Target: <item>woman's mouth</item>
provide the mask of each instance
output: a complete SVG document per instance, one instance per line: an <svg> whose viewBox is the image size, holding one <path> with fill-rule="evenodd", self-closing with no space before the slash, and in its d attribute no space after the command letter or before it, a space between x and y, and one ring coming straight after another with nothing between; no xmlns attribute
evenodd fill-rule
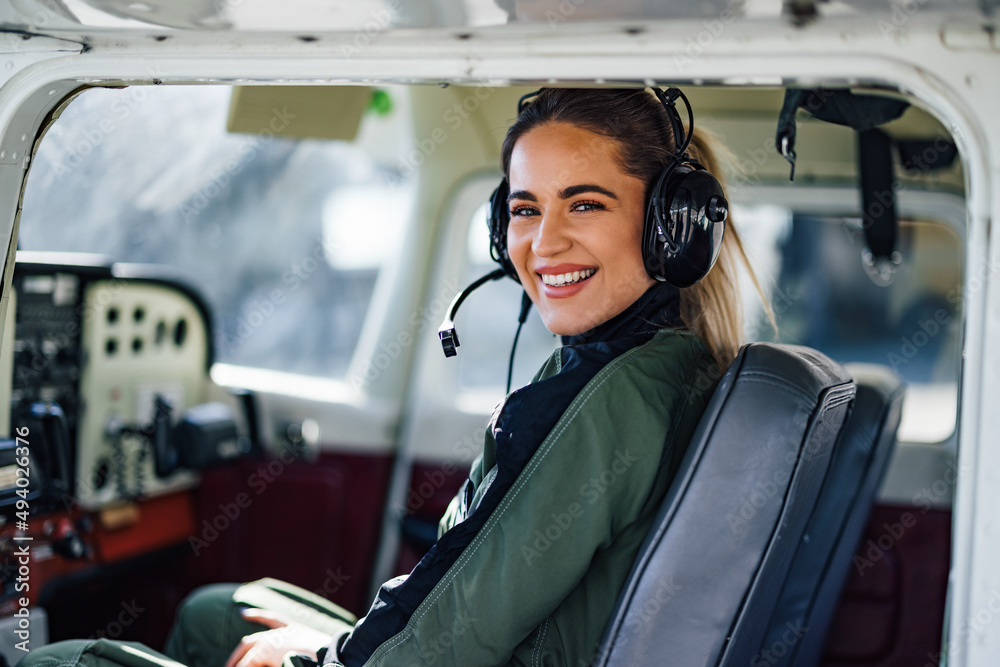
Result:
<svg viewBox="0 0 1000 667"><path fill-rule="evenodd" d="M558 274L538 274L545 285L557 287L576 284L584 281L590 278L597 270L595 267L586 269Z"/></svg>

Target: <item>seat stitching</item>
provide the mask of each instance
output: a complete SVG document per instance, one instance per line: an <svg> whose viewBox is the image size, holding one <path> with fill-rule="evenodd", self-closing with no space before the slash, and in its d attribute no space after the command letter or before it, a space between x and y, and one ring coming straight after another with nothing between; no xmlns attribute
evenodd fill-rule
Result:
<svg viewBox="0 0 1000 667"><path fill-rule="evenodd" d="M543 650L544 639L547 633L550 617L547 617L543 622L540 628L539 634L536 640L534 651L533 650L532 663L540 667Z"/></svg>
<svg viewBox="0 0 1000 667"><path fill-rule="evenodd" d="M743 376L741 379L745 382L753 382L772 386L783 390L790 394L808 401L814 403L812 396L800 390L793 385L783 383L774 379L764 379L764 377L751 377Z"/></svg>

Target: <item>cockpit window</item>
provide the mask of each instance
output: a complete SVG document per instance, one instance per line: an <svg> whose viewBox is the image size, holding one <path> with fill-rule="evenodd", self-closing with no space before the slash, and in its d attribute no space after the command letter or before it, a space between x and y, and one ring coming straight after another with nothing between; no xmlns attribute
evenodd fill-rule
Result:
<svg viewBox="0 0 1000 667"><path fill-rule="evenodd" d="M406 220L415 189L388 147L410 145L405 90L380 91L353 141L288 138L285 130L294 128L296 113L276 105L253 133L226 132L232 90L223 86L140 87L89 90L72 102L46 134L33 161L26 188L18 249L101 253L113 261L168 265L201 291L213 310L217 361L334 378L345 373L360 332L380 267L395 255L393 228Z"/></svg>
<svg viewBox="0 0 1000 667"><path fill-rule="evenodd" d="M820 214L805 209L772 205L736 207L734 213L760 277L764 279L779 327L778 341L817 348L839 362L870 363L891 367L908 385L899 434L900 441L934 443L950 439L956 427L958 370L960 366L963 262L961 238L947 222L938 219L913 217L901 219L897 246L902 261L890 286L877 285L864 270L861 255L866 243L859 218ZM775 338L761 312L749 313L749 339L771 340ZM954 195L940 194L945 201Z"/></svg>

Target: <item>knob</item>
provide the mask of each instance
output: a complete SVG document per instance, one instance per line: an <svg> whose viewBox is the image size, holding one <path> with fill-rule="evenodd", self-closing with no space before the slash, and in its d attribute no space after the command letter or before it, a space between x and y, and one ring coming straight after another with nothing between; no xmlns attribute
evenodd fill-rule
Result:
<svg viewBox="0 0 1000 667"><path fill-rule="evenodd" d="M53 551L70 560L78 560L84 558L87 553L87 547L76 528L69 519L59 519L49 536Z"/></svg>
<svg viewBox="0 0 1000 667"><path fill-rule="evenodd" d="M725 198L720 195L714 195L709 201L706 207L706 215L711 222L717 223L725 221L728 215L728 203Z"/></svg>

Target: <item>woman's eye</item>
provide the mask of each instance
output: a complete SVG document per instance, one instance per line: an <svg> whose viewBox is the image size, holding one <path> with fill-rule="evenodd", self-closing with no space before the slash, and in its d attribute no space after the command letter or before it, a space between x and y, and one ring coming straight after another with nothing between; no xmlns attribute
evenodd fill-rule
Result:
<svg viewBox="0 0 1000 667"><path fill-rule="evenodd" d="M516 207L510 210L510 215L513 219L513 217L524 217L538 214L536 210L530 207L523 206L521 207Z"/></svg>
<svg viewBox="0 0 1000 667"><path fill-rule="evenodd" d="M578 212L587 212L603 210L606 208L602 203L594 201L586 201L582 202L578 202L574 205L572 210Z"/></svg>

